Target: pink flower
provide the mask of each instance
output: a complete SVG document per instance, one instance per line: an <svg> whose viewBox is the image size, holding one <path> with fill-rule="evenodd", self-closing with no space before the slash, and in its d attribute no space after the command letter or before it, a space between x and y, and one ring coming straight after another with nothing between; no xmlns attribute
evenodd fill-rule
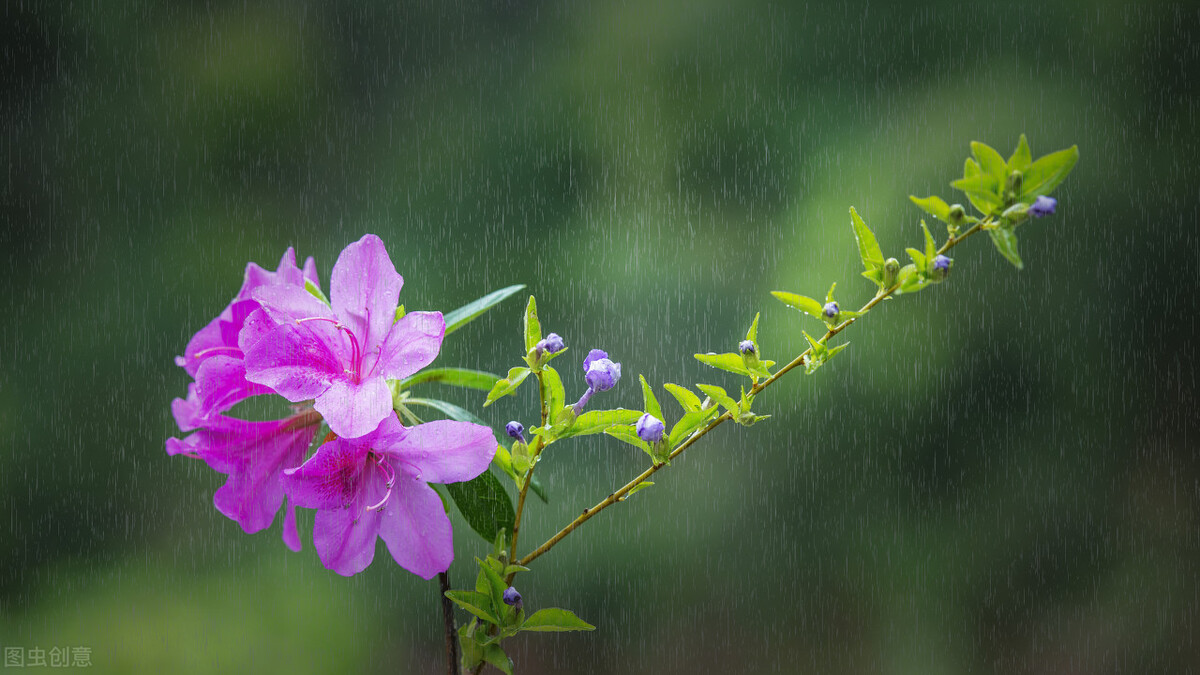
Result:
<svg viewBox="0 0 1200 675"><path fill-rule="evenodd" d="M497 443L488 427L455 421L436 421L405 428L392 413L387 415L375 431L358 438L339 438L326 443L300 467L283 471L283 488L294 505L317 509L313 543L324 566L346 577L362 571L373 561L377 537L382 538L395 561L410 572L427 579L448 568L453 559L452 529L439 496L426 482L446 483L470 480L486 470L496 451Z"/></svg>
<svg viewBox="0 0 1200 675"><path fill-rule="evenodd" d="M407 377L432 362L437 355L445 332L445 321L439 312L413 312L394 322L402 280L392 264L379 237L367 235L342 251L331 275L329 306L296 285L261 285L251 295L263 308L248 317L239 339L245 353L246 381L267 387L293 402L315 399L314 406L337 436L355 438L372 432L392 411L391 393L385 381Z"/></svg>
<svg viewBox="0 0 1200 675"><path fill-rule="evenodd" d="M176 399L171 407L181 431L196 431L183 439L169 438L165 446L169 455L181 454L202 459L213 469L230 477L214 496L214 504L221 513L238 523L248 533L258 532L270 526L283 503L285 495L280 480L284 469L300 465L320 425L320 418L314 412L300 413L285 419L265 422L250 422L220 415L200 416L200 401L192 385L187 399ZM297 552L301 546L296 523L294 503L289 505L284 517L283 536L285 545Z"/></svg>
<svg viewBox="0 0 1200 675"><path fill-rule="evenodd" d="M227 410L240 401L250 396L272 393L269 387L246 381L243 354L243 343L239 343L239 336L247 319L259 308L259 303L251 298L254 290L269 286L286 286L303 289L306 279L319 284L314 262L311 257L306 260L303 272L295 265L295 251L288 247L275 272L265 270L254 263L249 263L246 268L242 287L228 306L211 322L195 334L186 347L184 355L176 358L176 364L184 368L196 381L196 392L199 402L198 414L202 417Z"/></svg>

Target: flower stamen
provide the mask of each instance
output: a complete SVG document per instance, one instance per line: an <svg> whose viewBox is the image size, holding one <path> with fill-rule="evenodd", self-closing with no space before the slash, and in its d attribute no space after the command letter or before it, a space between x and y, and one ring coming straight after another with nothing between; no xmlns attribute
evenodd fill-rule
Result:
<svg viewBox="0 0 1200 675"><path fill-rule="evenodd" d="M355 371L346 370L346 374L351 375L356 383L359 381L359 376L357 371L360 367L361 354L359 344L355 335L350 329L335 319L324 317L308 317L301 319L296 319L297 324L309 321L325 321L333 324L336 329L344 331L348 336L350 340L352 348L352 358L351 363L354 365Z"/></svg>
<svg viewBox="0 0 1200 675"><path fill-rule="evenodd" d="M395 481L395 473L391 466L387 462L385 456L380 455L376 461L376 465L384 476L386 481L386 492L382 499L376 504L367 507L367 511L373 511L383 507L390 498Z"/></svg>

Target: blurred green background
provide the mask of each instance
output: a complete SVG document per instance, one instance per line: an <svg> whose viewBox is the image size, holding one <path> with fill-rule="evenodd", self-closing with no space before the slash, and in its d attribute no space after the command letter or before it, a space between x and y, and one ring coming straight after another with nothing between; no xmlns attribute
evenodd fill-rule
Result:
<svg viewBox="0 0 1200 675"><path fill-rule="evenodd" d="M311 547L292 555L273 530L248 536L210 505L223 478L197 462L165 456L171 398L183 395L188 378L171 360L237 290L247 260L273 267L287 245L316 258L324 281L340 249L369 231L381 235L406 283L400 299L411 309L449 309L500 286L524 282L538 297L544 326L564 336L575 357L601 346L623 363L626 380L596 403L639 407L638 372L653 381L737 383L695 363L692 352L730 350L760 309L765 355L786 362L812 324L769 298L774 288L818 295L837 280L844 306L867 300L873 287L860 279L846 208L855 205L892 255L921 237L910 193L962 200L949 190L973 139L1009 152L1025 131L1036 156L1078 143L1082 159L1059 195L1059 214L1021 228L1026 271L1016 272L981 238L957 249L950 283L887 305L845 335L854 345L815 377L791 376L762 400L773 419L749 429L724 426L658 476L656 486L595 519L544 557L522 581L527 607L566 606L600 627L596 632L513 640L519 673L1067 673L1196 672L1200 667L1197 412L1199 12L1178 4L1002 3L535 2L507 3L77 1L5 3L0 12L0 98L4 157L0 275L0 647L88 647L97 672L444 672L436 588L378 557L369 571L347 580L322 569ZM640 470L647 458L608 438L557 447L538 468L553 502L532 508L522 542L527 550ZM520 299L448 339L439 363L503 372L519 358ZM531 417L531 400L518 396L481 411L482 397L431 390L467 405L494 424ZM468 585L481 545L457 518L452 581ZM582 392L582 377L566 377L568 396Z"/></svg>

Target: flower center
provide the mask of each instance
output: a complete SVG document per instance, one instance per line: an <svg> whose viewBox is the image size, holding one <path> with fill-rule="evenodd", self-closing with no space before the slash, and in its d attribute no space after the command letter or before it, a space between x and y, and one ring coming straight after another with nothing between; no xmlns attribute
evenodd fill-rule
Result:
<svg viewBox="0 0 1200 675"><path fill-rule="evenodd" d="M386 482L386 490L385 494L379 502L371 506L366 507L368 511L378 510L384 506L390 497L395 483L395 479L396 475L394 470L388 462L386 456L380 454L370 453L367 460L374 462L376 467L382 474Z"/></svg>
<svg viewBox="0 0 1200 675"><path fill-rule="evenodd" d="M350 340L352 348L352 360L351 358L352 369L347 369L343 371L352 377L353 382L357 384L360 380L359 372L361 365L361 353L357 339L353 332L343 324L334 319L323 317L310 317L296 320L297 324L309 321L323 321L331 323L336 329L344 331Z"/></svg>

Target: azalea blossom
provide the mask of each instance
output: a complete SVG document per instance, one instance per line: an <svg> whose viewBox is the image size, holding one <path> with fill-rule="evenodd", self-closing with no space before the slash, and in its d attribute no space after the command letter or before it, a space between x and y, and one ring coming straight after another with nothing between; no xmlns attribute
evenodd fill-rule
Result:
<svg viewBox="0 0 1200 675"><path fill-rule="evenodd" d="M247 264L241 289L227 307L214 319L191 338L182 356L176 357L176 364L184 368L196 381L196 393L200 404L199 415L204 416L225 411L246 397L272 393L269 387L246 381L242 342L239 337L246 321L260 306L252 297L253 291L266 286L287 286L303 289L307 280L320 287L315 265L311 256L306 260L303 272L296 266L294 249L289 247L282 257L275 272L265 270L253 262Z"/></svg>
<svg viewBox="0 0 1200 675"><path fill-rule="evenodd" d="M285 495L280 479L284 469L300 465L320 426L320 417L310 410L279 420L263 422L252 422L219 415L200 415L201 404L193 384L186 399L175 399L172 409L181 431L195 431L183 439L169 438L165 446L169 455L181 454L202 459L213 469L230 477L216 492L213 501L218 511L238 523L248 533L258 532L270 526L284 501ZM285 544L295 552L301 545L296 523L295 504L289 504L284 516L283 537Z"/></svg>
<svg viewBox="0 0 1200 675"><path fill-rule="evenodd" d="M446 329L440 312L411 312L394 322L402 280L390 260L382 242L376 235L367 235L344 249L332 271L328 305L298 286L282 285L259 286L250 296L263 306L248 317L238 339L245 352L246 380L267 387L293 402L315 399L314 406L338 437L357 438L372 432L392 411L391 393L386 380L406 378L432 362L437 355Z"/></svg>
<svg viewBox="0 0 1200 675"><path fill-rule="evenodd" d="M338 438L325 443L302 466L283 471L282 486L293 504L317 510L313 537L314 545L324 566L346 577L364 570L374 559L377 537L382 538L395 561L409 571L426 579L446 570L454 558L451 525L439 496L427 483L446 483L470 480L488 469L498 445L489 427L456 421L435 421L406 428L390 413L374 431L359 438Z"/></svg>

